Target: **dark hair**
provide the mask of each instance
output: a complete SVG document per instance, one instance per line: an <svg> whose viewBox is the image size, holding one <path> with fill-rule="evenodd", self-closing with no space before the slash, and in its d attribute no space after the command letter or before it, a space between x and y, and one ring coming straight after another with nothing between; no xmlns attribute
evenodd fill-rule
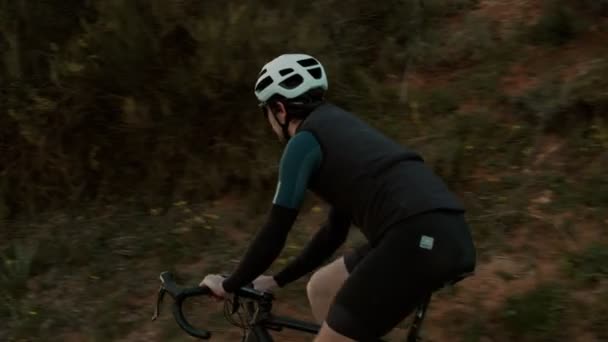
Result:
<svg viewBox="0 0 608 342"><path fill-rule="evenodd" d="M289 99L277 94L271 97L267 102L274 111L278 110L277 103L282 102L288 112L290 117L297 119L303 119L305 118L320 105L324 102L324 95L325 91L321 88L314 88L295 98Z"/></svg>

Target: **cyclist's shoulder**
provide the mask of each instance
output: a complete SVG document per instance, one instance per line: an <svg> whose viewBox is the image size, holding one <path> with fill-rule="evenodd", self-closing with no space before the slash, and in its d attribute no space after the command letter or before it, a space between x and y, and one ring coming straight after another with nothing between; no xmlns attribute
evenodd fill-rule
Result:
<svg viewBox="0 0 608 342"><path fill-rule="evenodd" d="M311 131L305 130L301 130L296 133L289 141L285 149L287 153L298 153L307 152L313 150L318 149L320 145L315 135Z"/></svg>
<svg viewBox="0 0 608 342"><path fill-rule="evenodd" d="M368 123L355 111L330 102L325 102L314 110L308 118L304 122L301 129L309 129L316 132L322 127L329 128L333 127L332 125L337 123L347 125L368 125Z"/></svg>
<svg viewBox="0 0 608 342"><path fill-rule="evenodd" d="M314 134L308 131L300 131L291 138L284 150L281 160L282 167L293 170L299 169L301 165L312 162L312 164L317 165L322 159L322 151L321 146Z"/></svg>
<svg viewBox="0 0 608 342"><path fill-rule="evenodd" d="M330 114L340 114L349 113L350 115L350 112L344 108L334 103L327 101L325 101L312 111L311 116L311 117L315 118L319 118L319 117L323 118Z"/></svg>

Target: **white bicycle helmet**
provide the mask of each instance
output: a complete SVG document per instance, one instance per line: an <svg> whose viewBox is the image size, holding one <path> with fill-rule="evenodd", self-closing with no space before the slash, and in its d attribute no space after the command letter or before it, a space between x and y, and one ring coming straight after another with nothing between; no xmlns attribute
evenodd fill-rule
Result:
<svg viewBox="0 0 608 342"><path fill-rule="evenodd" d="M305 54L283 54L266 64L259 73L255 86L255 94L260 103L264 104L275 95L279 95L287 99L297 98L312 89L319 88L326 90L328 89L328 83L325 71L323 67L319 61L313 57Z"/></svg>

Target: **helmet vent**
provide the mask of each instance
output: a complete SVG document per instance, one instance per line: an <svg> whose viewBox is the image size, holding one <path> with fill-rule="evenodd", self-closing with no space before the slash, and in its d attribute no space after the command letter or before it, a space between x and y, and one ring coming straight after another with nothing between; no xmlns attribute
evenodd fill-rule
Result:
<svg viewBox="0 0 608 342"><path fill-rule="evenodd" d="M284 76L294 71L294 69L290 68L285 68L287 69L283 69L279 71L279 74L282 76Z"/></svg>
<svg viewBox="0 0 608 342"><path fill-rule="evenodd" d="M287 78L287 79L280 83L280 86L287 89L293 89L297 87L301 84L302 84L304 80L303 77L298 74L294 74L294 75Z"/></svg>
<svg viewBox="0 0 608 342"><path fill-rule="evenodd" d="M258 92L262 91L270 85L272 84L272 78L269 76L267 76L267 77L260 81L256 87L255 90Z"/></svg>
<svg viewBox="0 0 608 342"><path fill-rule="evenodd" d="M263 75L267 72L267 69L263 69L259 74L258 77L262 76Z"/></svg>
<svg viewBox="0 0 608 342"><path fill-rule="evenodd" d="M308 59L299 60L298 63L299 64L303 67L307 67L314 66L320 64L313 58L306 58Z"/></svg>
<svg viewBox="0 0 608 342"><path fill-rule="evenodd" d="M316 67L318 68L308 69L308 71L314 79L321 79L322 77L322 71L320 67Z"/></svg>

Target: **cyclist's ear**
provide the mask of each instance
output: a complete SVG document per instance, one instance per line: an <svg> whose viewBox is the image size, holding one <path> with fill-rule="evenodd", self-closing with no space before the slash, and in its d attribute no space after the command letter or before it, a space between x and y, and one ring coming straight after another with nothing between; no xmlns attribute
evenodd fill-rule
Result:
<svg viewBox="0 0 608 342"><path fill-rule="evenodd" d="M285 124L286 114L287 114L285 105L281 101L277 101L271 104L271 108L275 116L275 117L279 118L281 124Z"/></svg>

